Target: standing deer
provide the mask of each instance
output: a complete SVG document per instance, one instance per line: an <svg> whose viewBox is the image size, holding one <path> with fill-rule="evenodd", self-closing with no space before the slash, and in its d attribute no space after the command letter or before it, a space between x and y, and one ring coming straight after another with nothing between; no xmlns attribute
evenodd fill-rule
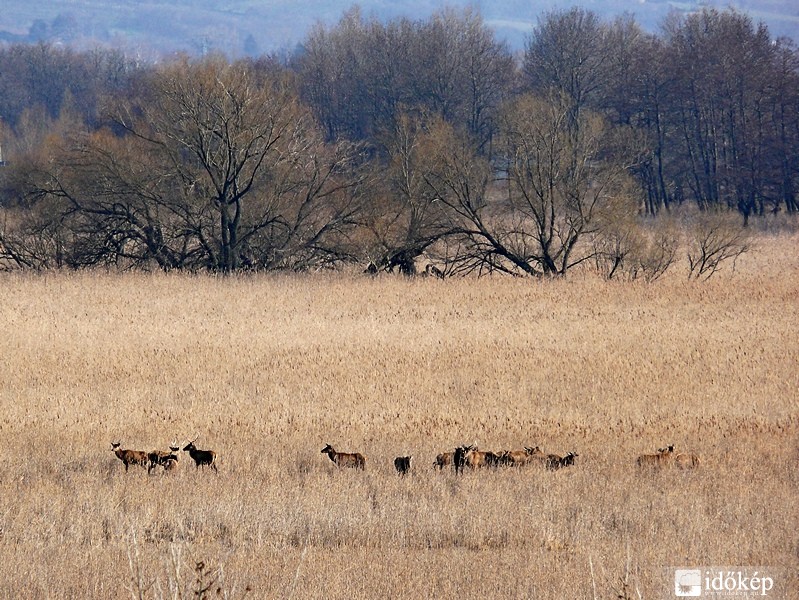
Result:
<svg viewBox="0 0 799 600"><path fill-rule="evenodd" d="M130 464L147 467L148 457L148 453L143 451L124 449L120 448L121 443L117 442L111 442L112 448L115 455L124 463L126 472L127 472Z"/></svg>
<svg viewBox="0 0 799 600"><path fill-rule="evenodd" d="M433 466L442 469L453 464L454 456L455 452L444 452L437 455Z"/></svg>
<svg viewBox="0 0 799 600"><path fill-rule="evenodd" d="M412 456L403 456L395 458L394 463L395 468L398 473L403 476L410 472L411 466L411 462Z"/></svg>
<svg viewBox="0 0 799 600"><path fill-rule="evenodd" d="M331 445L327 444L320 452L327 454L332 462L338 467L348 467L363 470L365 469L366 458L361 453L349 453L337 452Z"/></svg>
<svg viewBox="0 0 799 600"><path fill-rule="evenodd" d="M203 467L206 465L210 466L214 471L219 472L215 463L216 459L216 453L211 450L199 450L193 445L197 438L195 438L184 447L183 451L189 453L190 457L194 460L196 468Z"/></svg>
<svg viewBox="0 0 799 600"><path fill-rule="evenodd" d="M456 474L461 474L464 468L467 464L474 469L474 463L470 459L472 454L478 450L476 445L467 445L465 446L460 446L455 449L453 459L453 466Z"/></svg>

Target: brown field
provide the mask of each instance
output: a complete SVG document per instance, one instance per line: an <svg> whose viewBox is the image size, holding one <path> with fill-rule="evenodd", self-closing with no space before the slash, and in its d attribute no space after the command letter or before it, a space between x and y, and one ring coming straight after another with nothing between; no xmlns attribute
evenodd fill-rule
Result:
<svg viewBox="0 0 799 600"><path fill-rule="evenodd" d="M199 588L213 582L208 594L234 598L672 598L674 566L759 565L779 574L771 598L799 598L799 472L799 238L784 235L761 239L758 250L707 283L686 282L682 271L652 285L605 282L588 275L548 283L507 278L437 281L331 275L221 278L131 274L4 275L0 280L3 355L0 370L0 598L198 598ZM487 451L539 445L547 452L579 452L575 466L552 472L537 468L468 472L461 476L432 470L435 454L473 441ZM219 472L197 471L186 452L174 473L125 467L111 452L112 440L137 450L165 449L175 439L184 445L198 434L197 447L216 450ZM635 457L668 444L700 455L703 464L695 471L637 472ZM367 455L366 471L339 470L320 450L330 442L337 450ZM398 478L392 459L412 453L412 475Z"/></svg>

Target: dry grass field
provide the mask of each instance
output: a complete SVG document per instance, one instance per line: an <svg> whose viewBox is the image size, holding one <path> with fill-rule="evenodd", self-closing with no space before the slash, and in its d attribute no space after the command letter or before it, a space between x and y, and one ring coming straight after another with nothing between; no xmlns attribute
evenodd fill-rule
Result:
<svg viewBox="0 0 799 600"><path fill-rule="evenodd" d="M504 278L438 280L338 275L207 277L131 274L4 275L0 280L0 408L0 597L7 598L435 598L672 598L674 566L760 565L777 574L772 598L799 598L799 472L799 238L784 235L761 239L758 251L706 283L687 282L682 271L653 284L604 282L587 275L550 283ZM547 452L578 452L576 465L552 473L540 468L481 470L460 475L431 468L436 454L473 441L488 451L539 445ZM196 470L186 452L173 473L124 467L111 451L111 441L146 451L195 438L197 446L217 451L219 472ZM668 443L701 456L697 470L638 471L635 458ZM365 471L339 470L320 450L327 444L368 457ZM412 473L402 479L393 471L394 456L413 454Z"/></svg>

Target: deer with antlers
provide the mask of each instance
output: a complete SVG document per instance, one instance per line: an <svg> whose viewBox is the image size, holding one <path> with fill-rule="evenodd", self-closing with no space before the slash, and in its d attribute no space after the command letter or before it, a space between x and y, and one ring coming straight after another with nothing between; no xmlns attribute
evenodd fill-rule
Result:
<svg viewBox="0 0 799 600"><path fill-rule="evenodd" d="M216 464L216 453L211 450L200 450L195 447L194 443L199 436L197 436L184 447L183 451L188 452L190 456L195 463L195 468L203 467L207 465L211 467L214 471L218 471Z"/></svg>

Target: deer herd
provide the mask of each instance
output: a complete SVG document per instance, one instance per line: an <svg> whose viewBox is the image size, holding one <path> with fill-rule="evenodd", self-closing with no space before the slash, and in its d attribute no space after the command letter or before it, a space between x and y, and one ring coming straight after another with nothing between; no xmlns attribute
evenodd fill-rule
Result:
<svg viewBox="0 0 799 600"><path fill-rule="evenodd" d="M439 469L452 468L456 474L461 474L466 469L473 470L485 468L517 467L536 465L553 472L574 465L579 454L571 451L564 455L543 452L538 446L496 452L479 450L476 445L465 445L437 455L432 466ZM121 448L120 442L112 442L112 450L123 463L127 473L129 465L137 465L147 469L148 473L161 466L166 472L175 470L178 465L181 447L174 442L169 446L169 450L155 450L148 452ZM690 453L675 452L674 445L669 445L652 454L643 454L636 458L636 464L639 469L654 469L667 468L690 469L698 467L700 463L699 457ZM365 471L367 460L362 453L338 452L328 443L321 451L339 468L352 468ZM217 472L216 453L211 450L200 450L195 447L196 438L182 448L194 462L196 469L207 466ZM399 456L394 459L395 470L401 477L410 473L412 456Z"/></svg>
<svg viewBox="0 0 799 600"><path fill-rule="evenodd" d="M138 450L122 449L120 442L111 442L113 453L124 463L126 473L130 465L137 465L147 469L148 474L159 466L168 472L177 469L181 447L174 442L169 446L169 450L155 450L148 452ZM216 452L209 450L199 450L194 445L195 438L183 448L183 452L188 452L190 457L194 462L196 468L208 466L215 471L218 471L216 464Z"/></svg>

